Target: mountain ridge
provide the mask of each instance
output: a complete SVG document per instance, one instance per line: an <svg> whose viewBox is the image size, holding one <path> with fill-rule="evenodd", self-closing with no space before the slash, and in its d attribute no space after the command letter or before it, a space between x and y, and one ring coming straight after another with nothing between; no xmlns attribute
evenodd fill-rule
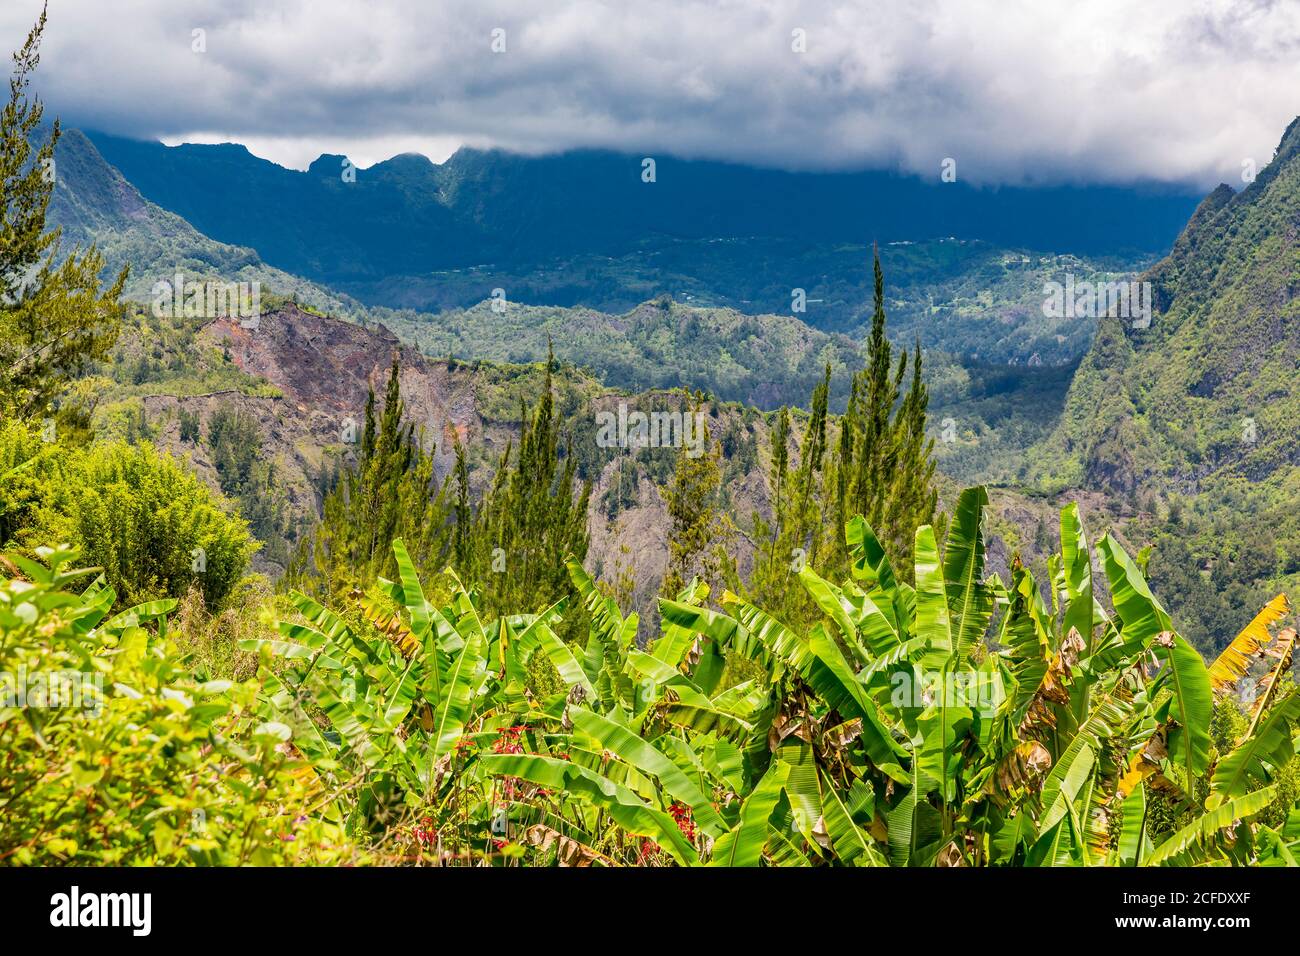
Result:
<svg viewBox="0 0 1300 956"><path fill-rule="evenodd" d="M784 290L811 286L828 259L809 264L813 274L791 272L792 259L816 245L933 241L946 236L1053 253L1114 251L1118 234L1134 254L1164 252L1193 208L1195 198L1170 187L1072 187L977 189L962 182L931 182L891 173L792 173L711 162L586 150L537 157L464 147L440 164L408 153L344 174L342 155L323 153L304 171L284 169L243 149L151 143L92 131L88 134L108 160L150 200L177 213L213 238L255 247L267 262L349 293L371 305L429 307L431 299L411 301L402 296L409 287L447 270L480 268L509 292L519 275L567 258L583 259L579 269L618 281L602 260L629 256L652 257L675 242L723 241L744 244L743 266L732 275L711 274L708 284L740 305L751 296L756 277L771 276ZM845 320L845 310L837 307L809 317L813 324ZM536 300L529 304L578 304L601 308L601 302ZM654 160L653 182L643 180L644 160ZM464 307L485 296L481 293L448 304Z"/></svg>
<svg viewBox="0 0 1300 956"><path fill-rule="evenodd" d="M1230 471L1248 460L1273 463L1278 468L1300 464L1300 446L1292 417L1289 424L1279 413L1300 410L1300 392L1295 373L1300 364L1300 121L1290 123L1272 162L1240 192L1222 183L1201 202L1169 254L1139 278L1153 285L1154 314L1149 328L1138 329L1117 319L1104 319L1071 387L1060 431L1046 442L1045 453L1057 442L1072 459L1064 478L1096 489L1128 492L1145 481L1170 481L1189 489L1219 472ZM1250 420L1257 438L1241 441L1235 436Z"/></svg>
<svg viewBox="0 0 1300 956"><path fill-rule="evenodd" d="M106 273L116 274L123 266L131 267L124 296L139 301L152 301L155 282L171 280L178 271L194 281L258 282L271 291L300 296L304 302L346 315L356 311L355 303L311 281L294 276L266 264L255 249L216 241L175 213L147 200L115 167L105 161L89 138L77 129L64 128L55 155L55 187L49 207L49 223L62 229L63 250L94 243L107 261Z"/></svg>

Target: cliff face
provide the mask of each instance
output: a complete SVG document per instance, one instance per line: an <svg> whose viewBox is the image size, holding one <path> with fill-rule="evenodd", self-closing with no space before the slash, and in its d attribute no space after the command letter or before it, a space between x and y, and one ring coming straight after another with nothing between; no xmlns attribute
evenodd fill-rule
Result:
<svg viewBox="0 0 1300 956"><path fill-rule="evenodd" d="M1071 387L1060 427L1040 448L1040 478L1125 494L1149 484L1191 493L1229 475L1256 481L1284 477L1300 460L1300 251L1300 124L1299 119L1288 128L1271 163L1238 193L1222 184L1201 203L1169 255L1140 278L1151 284L1154 313L1148 327L1120 318L1105 320Z"/></svg>
<svg viewBox="0 0 1300 956"><path fill-rule="evenodd" d="M518 371L428 359L404 345L383 325L366 328L289 304L260 317L254 329L224 317L210 322L198 336L199 347L222 352L242 371L271 387L196 395L160 394L144 397L147 418L157 430L157 443L190 462L200 476L217 488L217 475L205 443L180 441L180 409L197 414L205 436L211 416L220 408L239 408L258 422L264 455L275 464L295 518L306 525L320 507L318 478L337 465L354 463L370 389L381 402L394 354L400 360L402 395L407 414L428 447L433 446L439 479L452 472L456 439L467 448L473 485L483 487L507 443L518 434L518 401L534 402L536 382ZM666 569L669 518L658 488L643 471L619 477L624 451L600 456L579 444L593 441L596 413L665 400L665 393L630 395L606 389L579 371L558 377L558 403L574 433L575 452L591 463L587 476L593 483L589 520L592 536L588 567L609 578L628 573L635 579L634 604L644 617L653 618L655 598ZM757 453L751 465L736 472L727 485L732 511L747 523L752 512L768 515L771 505ZM711 435L720 436L733 426L752 435L757 448L768 440L763 417L719 404L708 422ZM753 545L741 534L733 544L743 574L752 566ZM284 569L259 557L257 569L276 577ZM613 510L607 504L612 489L623 505Z"/></svg>

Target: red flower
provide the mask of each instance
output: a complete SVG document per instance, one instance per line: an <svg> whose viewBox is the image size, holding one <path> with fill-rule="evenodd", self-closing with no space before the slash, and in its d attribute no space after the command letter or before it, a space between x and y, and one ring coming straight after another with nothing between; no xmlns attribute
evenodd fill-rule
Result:
<svg viewBox="0 0 1300 956"><path fill-rule="evenodd" d="M414 827L412 831L415 838L422 847L429 847L435 845L437 840L438 834L437 830L432 825L433 821L432 817L426 816L423 821L424 827Z"/></svg>
<svg viewBox="0 0 1300 956"><path fill-rule="evenodd" d="M669 807L669 813L687 839L693 841L696 835L696 826L693 820L691 808L678 800Z"/></svg>
<svg viewBox="0 0 1300 956"><path fill-rule="evenodd" d="M503 753L514 754L523 753L524 749L519 740L521 732L527 729L525 725L518 725L507 728L503 728L493 746L493 752L499 754Z"/></svg>
<svg viewBox="0 0 1300 956"><path fill-rule="evenodd" d="M642 838L637 863L642 866L648 861L658 856L661 852L660 848L656 842L648 838Z"/></svg>

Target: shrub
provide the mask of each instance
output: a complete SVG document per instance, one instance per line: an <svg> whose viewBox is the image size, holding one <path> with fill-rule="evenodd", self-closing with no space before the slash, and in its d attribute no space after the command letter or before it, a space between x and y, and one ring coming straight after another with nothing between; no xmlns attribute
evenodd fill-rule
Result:
<svg viewBox="0 0 1300 956"><path fill-rule="evenodd" d="M333 824L313 808L324 804L321 783L287 744L288 727L258 719L252 706L261 689L256 681L197 683L188 673L167 633L167 616L176 603L170 600L136 607L107 619L117 595L99 578L78 595L69 586L88 572L67 570L76 560L76 551L40 549L45 565L18 556L14 561L28 579L0 578L0 835L0 862L23 864L208 865L329 863L349 854Z"/></svg>
<svg viewBox="0 0 1300 956"><path fill-rule="evenodd" d="M82 448L51 440L48 432L16 421L0 425L0 546L32 557L36 545L63 541L80 547L87 560L102 567L110 585L128 602L181 596L197 585L209 607L220 607L243 575L255 547L244 521L229 514L227 504L174 459L148 445L132 446L115 441Z"/></svg>
<svg viewBox="0 0 1300 956"><path fill-rule="evenodd" d="M68 515L72 502L66 475L69 454L65 445L45 440L48 435L32 426L11 420L0 424L0 549L13 548L28 550L51 540L66 540L71 531Z"/></svg>
<svg viewBox="0 0 1300 956"><path fill-rule="evenodd" d="M173 458L147 444L136 446L113 443L93 447L82 459L74 480L79 484L74 512L76 537L88 562L102 567L110 585L129 603L183 594L196 583L209 606L220 605L244 573L256 546L243 519L226 513L219 498Z"/></svg>

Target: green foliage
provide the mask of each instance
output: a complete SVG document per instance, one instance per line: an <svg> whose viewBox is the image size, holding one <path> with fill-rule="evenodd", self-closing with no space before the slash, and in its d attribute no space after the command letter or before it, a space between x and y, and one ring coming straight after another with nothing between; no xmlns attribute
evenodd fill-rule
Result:
<svg viewBox="0 0 1300 956"><path fill-rule="evenodd" d="M883 275L878 256L875 261L875 304L866 367L857 375L841 431L836 467L835 506L839 525L845 525L852 514L860 514L880 531L890 553L906 568L910 562L912 533L918 526L932 522L938 497L933 487L934 462L931 457L934 442L925 435L928 394L921 377L921 355L919 343L911 357L914 372L908 392L899 406L900 389L907 367L908 353L900 355L896 368L891 368L892 348L885 334Z"/></svg>
<svg viewBox="0 0 1300 956"><path fill-rule="evenodd" d="M49 540L65 540L71 533L68 515L72 507L73 493L68 466L69 452L66 445L50 440L57 437L57 427L52 432L48 426L37 428L11 419L0 421L0 549L20 548L30 552Z"/></svg>
<svg viewBox="0 0 1300 956"><path fill-rule="evenodd" d="M670 522L668 545L668 568L661 589L663 596L674 597L687 587L688 575L702 577L705 582L717 576L719 569L718 552L729 529L729 520L720 512L719 495L721 478L720 449L711 441L706 420L695 404L687 403L683 415L697 416L702 425L697 447L679 447L673 477L663 493Z"/></svg>
<svg viewBox="0 0 1300 956"><path fill-rule="evenodd" d="M109 583L129 603L183 594L191 585L199 588L210 607L219 607L245 572L255 548L243 519L229 514L210 490L173 458L148 445L130 446L111 443L94 447L81 458L74 480L77 490L74 517L75 536L87 560L102 567Z"/></svg>
<svg viewBox="0 0 1300 956"><path fill-rule="evenodd" d="M180 439L182 443L196 444L200 438L200 417L194 412L183 408L178 412Z"/></svg>
<svg viewBox="0 0 1300 956"><path fill-rule="evenodd" d="M519 608L535 611L570 591L563 563L566 554L585 559L589 543L587 520L590 482L578 483L571 435L561 446L560 420L554 409L554 356L548 356L543 386L531 416L521 400L518 449L508 443L497 464L492 483L467 523L468 475L458 470L458 492L462 506L452 563L465 579L480 583L485 611L495 614Z"/></svg>
<svg viewBox="0 0 1300 956"><path fill-rule="evenodd" d="M311 535L304 537L288 573L289 582L323 597L339 597L383 574L393 575L392 544L399 537L409 542L414 559L421 568L440 566L448 553L453 512L447 482L436 483L432 447L424 448L425 436L404 420L397 356L394 356L383 408L377 420L374 393L370 392L356 466L345 470L323 499L321 519Z"/></svg>
<svg viewBox="0 0 1300 956"><path fill-rule="evenodd" d="M1258 700L1249 726L1212 698L1209 670L1176 633L1134 562L1112 538L1102 538L1096 553L1115 603L1111 612L1094 598L1091 557L1076 508L1061 514L1062 551L1052 557L1051 604L1018 561L1009 587L984 572L983 488L959 496L945 554L928 525L915 532L913 586L903 582L868 523L856 516L849 530L852 576L838 588L806 568L798 577L825 617L796 630L732 593L711 609L700 591L660 603L661 635L644 651L634 643L637 622L600 593L575 559L567 567L590 629L584 651L556 636L565 600L534 615L483 616L476 593L452 577L450 597L435 609L400 541L393 546L401 580L381 580L363 602L360 624L298 596L305 623L282 623L282 639L247 646L283 659L284 685L267 699L267 717L295 726L295 741L346 795L339 812L387 858L533 865L1129 865L1294 862L1294 694L1272 689ZM528 676L539 655L550 661L560 685L544 690ZM1267 687L1289 667L1295 632L1285 631ZM737 658L749 662L751 677L729 685L722 677ZM299 708L310 699L329 720L323 731ZM1216 662L1223 689L1240 679ZM1147 666L1153 654L1167 664L1157 672Z"/></svg>
<svg viewBox="0 0 1300 956"><path fill-rule="evenodd" d="M467 449L457 444L455 470L440 482L436 481L432 445L405 420L397 361L395 357L381 411L371 394L356 467L346 471L324 500L322 521L300 550L289 573L291 584L321 596L337 598L363 586L377 575L393 575L392 542L403 539L416 567L427 574L451 564L466 578L478 582L484 607L493 611L520 606L538 608L569 587L562 560L570 552L585 557L588 541L586 518L590 486L576 482L577 459L562 444L554 405L552 367L548 365L541 394L531 415L521 402L518 443L509 442L498 460L490 486L478 496L471 487Z"/></svg>
<svg viewBox="0 0 1300 956"><path fill-rule="evenodd" d="M147 444L100 443L84 449L45 439L49 434L11 422L0 428L0 540L0 546L20 549L30 555L42 540L73 542L88 560L103 568L108 583L124 602L135 603L183 595L192 587L199 589L208 607L219 608L246 571L255 548L243 519L228 514L227 505L175 459Z"/></svg>
<svg viewBox="0 0 1300 956"><path fill-rule="evenodd" d="M904 351L895 367L886 333L883 275L878 257L875 262L876 303L865 368L854 372L846 413L833 423L828 414L833 370L829 364L813 392L798 451L797 467L791 468L792 415L784 407L778 414L771 447L772 524L756 516L754 523L758 554L747 590L752 599L791 624L807 626L817 619L818 609L798 580L799 573L811 563L845 574L851 557L841 532L855 512L864 516L881 534L887 553L903 567L909 566L915 528L934 521L937 497L934 480L933 440L927 436L928 391L922 377L922 361L919 343L911 356L912 374L907 393L899 396L909 357Z"/></svg>
<svg viewBox="0 0 1300 956"><path fill-rule="evenodd" d="M167 620L175 601L152 602L109 616L117 598L100 576L77 594L73 586L95 570L74 570L76 551L42 549L40 563L16 557L23 577L0 577L0 777L0 861L11 864L134 865L278 865L335 863L355 857L343 841L318 778L285 744L289 728L257 718L258 682L195 681L168 637Z"/></svg>
<svg viewBox="0 0 1300 956"><path fill-rule="evenodd" d="M1152 578L1169 597L1171 613L1186 622L1187 638L1208 654L1217 650L1239 620L1278 591L1300 594L1300 517L1294 505L1300 490L1300 434L1294 426L1300 411L1294 328L1298 311L1293 233L1300 206L1300 124L1290 124L1269 164L1239 193L1222 184L1203 200L1169 254L1140 277L1150 285L1154 310L1148 327L1110 318L1101 321L1091 347L1075 374L1058 425L1029 454L1029 479L1049 488L1083 487L1117 498L1128 496L1142 508L1128 536L1153 542Z"/></svg>
<svg viewBox="0 0 1300 956"><path fill-rule="evenodd" d="M0 414L47 415L56 411L53 402L89 361L105 357L116 336L122 313L118 301L127 277L124 269L107 289L101 289L99 277L106 264L94 246L61 254L59 231L46 229L46 216L57 178L54 154L61 132L57 120L40 146L32 146L41 124L44 107L27 93L30 76L39 63L38 47L47 18L44 11L15 55L8 100L0 114L0 192L5 198L0 217L0 360Z"/></svg>
<svg viewBox="0 0 1300 956"><path fill-rule="evenodd" d="M265 457L259 423L250 413L224 403L215 410L208 421L208 443L221 490L235 502L254 535L267 545L265 556L282 563L288 563L288 537L291 533L287 500L278 479L275 463ZM183 441L186 428L185 412L182 408L180 426Z"/></svg>

